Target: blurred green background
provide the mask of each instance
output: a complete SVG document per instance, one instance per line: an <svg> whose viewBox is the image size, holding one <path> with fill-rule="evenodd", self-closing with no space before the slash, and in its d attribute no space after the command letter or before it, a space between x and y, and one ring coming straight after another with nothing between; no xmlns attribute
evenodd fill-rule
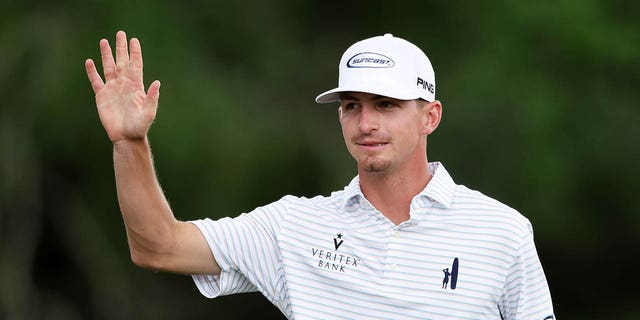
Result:
<svg viewBox="0 0 640 320"><path fill-rule="evenodd" d="M355 165L344 147L334 106L314 104L315 95L336 85L338 60L346 47L357 40L389 32L412 41L425 50L436 69L438 99L444 103L444 121L429 141L429 160L444 162L456 181L503 201L526 215L534 225L537 246L550 286L559 319L639 319L640 215L638 203L640 116L638 85L640 81L640 2L628 1L329 1L187 1L115 0L110 1L10 1L2 4L0 27L0 319L219 319L282 318L258 293L207 300L200 295L188 276L155 273L137 268L129 260L126 237L115 194L110 143L100 124L83 64L86 58L99 59L98 41L105 37L113 43L117 29L141 39L145 61L145 84L159 78L162 82L159 113L150 135L160 180L178 219L233 216L289 194L311 196L343 188L355 173Z"/></svg>

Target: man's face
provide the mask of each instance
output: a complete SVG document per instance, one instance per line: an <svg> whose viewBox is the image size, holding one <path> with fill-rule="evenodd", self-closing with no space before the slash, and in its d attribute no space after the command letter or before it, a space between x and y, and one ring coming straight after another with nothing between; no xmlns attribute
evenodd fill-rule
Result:
<svg viewBox="0 0 640 320"><path fill-rule="evenodd" d="M400 100L372 94L356 92L348 92L340 95L341 105L339 111L339 116L345 143L351 155L356 159L359 169L365 172L391 172L403 167L415 165L425 165L426 155L426 140L428 117L427 106L417 100Z"/></svg>

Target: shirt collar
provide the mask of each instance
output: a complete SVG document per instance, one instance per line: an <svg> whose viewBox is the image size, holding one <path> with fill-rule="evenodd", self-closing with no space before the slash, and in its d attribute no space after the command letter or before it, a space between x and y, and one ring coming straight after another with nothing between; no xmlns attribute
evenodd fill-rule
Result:
<svg viewBox="0 0 640 320"><path fill-rule="evenodd" d="M359 176L355 176L348 185L344 188L344 198L343 209L349 209L358 204L361 198L364 199L364 196L361 190L359 180Z"/></svg>
<svg viewBox="0 0 640 320"><path fill-rule="evenodd" d="M412 202L412 207L424 207L429 206L432 201L445 208L450 208L455 193L456 185L452 178L447 171L442 163L438 162L433 162L428 164L428 168L433 177L425 188L416 196ZM359 203L361 199L365 199L360 187L359 176L355 176L351 181L344 189L344 201L342 207L344 209L348 209Z"/></svg>
<svg viewBox="0 0 640 320"><path fill-rule="evenodd" d="M432 174L432 178L423 190L418 196L427 198L436 202L444 208L450 208L452 203L455 192L457 186L442 163L438 162L429 163L429 170Z"/></svg>

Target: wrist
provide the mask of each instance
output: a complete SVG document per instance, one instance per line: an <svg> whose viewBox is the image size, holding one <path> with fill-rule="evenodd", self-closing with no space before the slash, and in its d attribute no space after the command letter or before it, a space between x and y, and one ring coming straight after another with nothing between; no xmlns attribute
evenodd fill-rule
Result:
<svg viewBox="0 0 640 320"><path fill-rule="evenodd" d="M134 149L145 148L149 149L149 142L147 137L146 134L143 138L135 139L124 139L113 142L113 147L115 151L122 150Z"/></svg>

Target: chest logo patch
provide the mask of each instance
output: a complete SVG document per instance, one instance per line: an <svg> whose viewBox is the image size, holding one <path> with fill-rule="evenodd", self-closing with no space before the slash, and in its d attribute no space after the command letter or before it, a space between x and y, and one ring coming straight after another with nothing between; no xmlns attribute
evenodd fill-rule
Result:
<svg viewBox="0 0 640 320"><path fill-rule="evenodd" d="M459 261L458 257L454 258L453 263L450 270L448 267L442 270L444 272L444 276L442 284L442 289L447 289L448 284L451 290L455 290L457 286L458 275L459 265Z"/></svg>
<svg viewBox="0 0 640 320"><path fill-rule="evenodd" d="M316 267L336 272L347 273L351 271L356 271L361 263L361 259L353 255L337 251L342 246L345 241L343 238L345 236L341 233L338 233L333 239L334 250L312 247L311 250L311 255L317 262Z"/></svg>

